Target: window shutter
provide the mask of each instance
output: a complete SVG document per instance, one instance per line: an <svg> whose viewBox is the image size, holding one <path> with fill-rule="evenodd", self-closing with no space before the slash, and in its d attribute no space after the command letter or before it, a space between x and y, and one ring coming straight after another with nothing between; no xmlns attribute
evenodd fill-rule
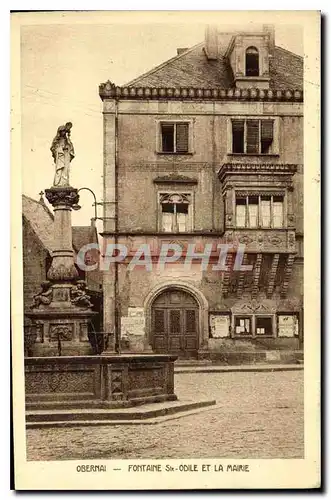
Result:
<svg viewBox="0 0 331 500"><path fill-rule="evenodd" d="M177 212L177 221L178 231L181 232L185 232L187 229L187 223L186 225L187 218L187 214Z"/></svg>
<svg viewBox="0 0 331 500"><path fill-rule="evenodd" d="M244 204L237 204L236 207L236 226L239 227L245 227L246 225L246 205Z"/></svg>
<svg viewBox="0 0 331 500"><path fill-rule="evenodd" d="M279 201L274 201L273 204L273 226L276 227L283 227L283 202Z"/></svg>
<svg viewBox="0 0 331 500"><path fill-rule="evenodd" d="M172 232L172 230L173 214L171 213L163 212L162 215L162 230L165 232Z"/></svg>
<svg viewBox="0 0 331 500"><path fill-rule="evenodd" d="M270 227L271 217L271 199L266 197L265 199L261 198L261 211L262 223L262 227Z"/></svg>
<svg viewBox="0 0 331 500"><path fill-rule="evenodd" d="M248 205L249 227L254 228L252 227L257 227L258 219L258 204L250 203Z"/></svg>
<svg viewBox="0 0 331 500"><path fill-rule="evenodd" d="M270 143L273 139L273 120L261 120L261 140L264 141L270 141Z"/></svg>
<svg viewBox="0 0 331 500"><path fill-rule="evenodd" d="M188 130L189 126L188 123L178 123L176 126L176 152L181 153L187 153L188 151Z"/></svg>
<svg viewBox="0 0 331 500"><path fill-rule="evenodd" d="M247 132L246 136L247 146L247 153L259 153L259 120L247 120Z"/></svg>

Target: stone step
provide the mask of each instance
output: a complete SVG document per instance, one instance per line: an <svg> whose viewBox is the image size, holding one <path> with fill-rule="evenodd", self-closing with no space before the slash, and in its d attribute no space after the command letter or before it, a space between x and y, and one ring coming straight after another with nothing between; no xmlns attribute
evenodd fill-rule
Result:
<svg viewBox="0 0 331 500"><path fill-rule="evenodd" d="M212 361L210 360L200 360L188 359L186 360L182 359L177 359L174 364L175 368L177 367L186 366L207 366L212 365Z"/></svg>
<svg viewBox="0 0 331 500"><path fill-rule="evenodd" d="M57 425L62 422L64 424L67 422L75 422L78 426L82 422L95 421L134 421L137 423L142 420L146 420L157 417L166 416L215 405L217 401L213 400L201 399L202 400L174 401L144 405L137 408L106 409L98 408L88 408L56 409L32 410L26 411L26 423L28 428L30 424L45 424L51 425L52 421Z"/></svg>
<svg viewBox="0 0 331 500"><path fill-rule="evenodd" d="M296 371L305 369L303 363L283 364L269 364L261 363L242 365L225 365L215 363L211 366L199 366L175 367L175 374L194 373L200 372L201 373L218 373L241 372L265 372L288 371Z"/></svg>

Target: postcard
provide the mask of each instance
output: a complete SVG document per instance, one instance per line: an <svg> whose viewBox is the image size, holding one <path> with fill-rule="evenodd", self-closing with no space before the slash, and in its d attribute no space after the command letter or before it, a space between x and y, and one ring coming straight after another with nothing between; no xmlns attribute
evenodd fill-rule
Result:
<svg viewBox="0 0 331 500"><path fill-rule="evenodd" d="M320 393L320 13L316 11L232 11L198 12L41 11L11 13L12 111L11 119L12 223L12 353L15 490L70 490L315 489L321 486Z"/></svg>

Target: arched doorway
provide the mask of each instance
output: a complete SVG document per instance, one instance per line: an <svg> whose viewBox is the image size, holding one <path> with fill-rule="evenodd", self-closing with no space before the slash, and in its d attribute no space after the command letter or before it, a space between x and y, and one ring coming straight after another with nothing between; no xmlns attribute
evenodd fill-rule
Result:
<svg viewBox="0 0 331 500"><path fill-rule="evenodd" d="M185 291L177 289L168 289L158 295L152 304L152 347L155 352L160 353L168 353L175 354L182 358L196 358L199 346L199 305L193 296Z"/></svg>

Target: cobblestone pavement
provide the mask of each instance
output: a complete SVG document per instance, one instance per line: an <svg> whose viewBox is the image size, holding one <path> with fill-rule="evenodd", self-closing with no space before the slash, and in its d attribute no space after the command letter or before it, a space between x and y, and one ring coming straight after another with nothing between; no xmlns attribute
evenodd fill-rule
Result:
<svg viewBox="0 0 331 500"><path fill-rule="evenodd" d="M217 402L222 404L221 408L211 409L200 413L153 425L108 426L32 429L27 429L27 460L94 459L105 459L120 458L124 459L193 458L303 458L304 451L303 386L303 370L293 372L261 373L195 373L175 375L175 386L178 397L193 398L214 398Z"/></svg>

